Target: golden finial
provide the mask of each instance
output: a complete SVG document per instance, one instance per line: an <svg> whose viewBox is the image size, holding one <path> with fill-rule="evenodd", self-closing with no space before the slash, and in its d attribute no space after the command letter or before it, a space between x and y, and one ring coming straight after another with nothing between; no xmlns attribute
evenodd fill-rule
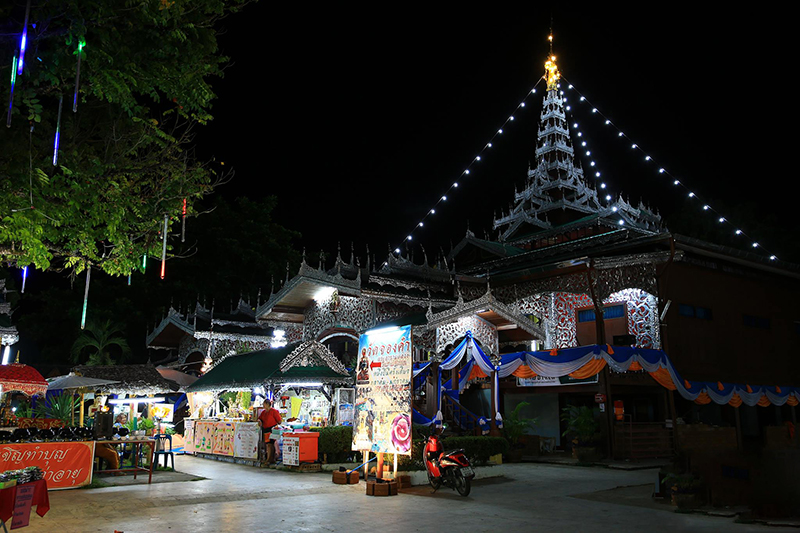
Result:
<svg viewBox="0 0 800 533"><path fill-rule="evenodd" d="M553 41L552 20L551 16L551 29L548 38L550 50L550 54L545 64L545 77L547 84L547 90L556 90L560 75L556 62L556 57L553 53Z"/></svg>

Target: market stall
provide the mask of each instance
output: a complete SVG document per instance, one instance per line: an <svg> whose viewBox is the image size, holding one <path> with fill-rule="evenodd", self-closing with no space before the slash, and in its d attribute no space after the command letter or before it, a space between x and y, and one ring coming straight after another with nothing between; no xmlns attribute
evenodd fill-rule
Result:
<svg viewBox="0 0 800 533"><path fill-rule="evenodd" d="M316 461L316 435L307 435L309 427L337 424L337 413L352 425L352 395L338 393L337 386L351 385L353 380L342 364L324 345L311 341L281 348L251 352L226 358L188 388L191 417L185 421L185 452L203 455L216 455L252 460L258 459L258 445L261 435L256 420L265 400L272 400L284 421L273 429L272 438L279 442L288 436L293 458L295 447L306 459L312 455ZM343 405L337 404L336 398L343 398Z"/></svg>

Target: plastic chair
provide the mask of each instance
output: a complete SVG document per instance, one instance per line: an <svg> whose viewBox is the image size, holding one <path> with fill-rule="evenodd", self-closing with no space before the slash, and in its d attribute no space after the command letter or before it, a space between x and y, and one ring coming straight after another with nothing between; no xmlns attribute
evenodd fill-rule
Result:
<svg viewBox="0 0 800 533"><path fill-rule="evenodd" d="M157 434L153 436L156 441L156 450L154 453L154 463L158 466L160 462L160 456L164 456L164 468L167 468L169 459L172 459L172 467L174 470L174 454L172 450L172 442L171 435L163 434ZM167 443L169 444L169 448L167 450Z"/></svg>

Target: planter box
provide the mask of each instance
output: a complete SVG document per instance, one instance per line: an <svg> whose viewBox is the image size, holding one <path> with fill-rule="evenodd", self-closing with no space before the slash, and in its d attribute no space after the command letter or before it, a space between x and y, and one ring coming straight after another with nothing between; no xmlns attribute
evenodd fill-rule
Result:
<svg viewBox="0 0 800 533"><path fill-rule="evenodd" d="M397 487L397 483L394 481L388 481L379 483L374 480L367 481L366 490L366 495L371 496L390 496L397 495L398 492Z"/></svg>
<svg viewBox="0 0 800 533"><path fill-rule="evenodd" d="M334 484L359 484L359 471L353 471L348 476L347 472L338 471L334 471L332 480Z"/></svg>
<svg viewBox="0 0 800 533"><path fill-rule="evenodd" d="M684 493L672 492L671 499L672 505L676 506L680 509L695 509L703 506L704 502L700 493Z"/></svg>

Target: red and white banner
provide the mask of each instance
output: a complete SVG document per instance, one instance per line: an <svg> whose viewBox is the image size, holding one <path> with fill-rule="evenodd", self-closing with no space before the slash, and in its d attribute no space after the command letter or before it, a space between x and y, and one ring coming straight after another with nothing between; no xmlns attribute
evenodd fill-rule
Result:
<svg viewBox="0 0 800 533"><path fill-rule="evenodd" d="M92 480L92 472L94 460L95 441L84 442L51 442L8 444L0 445L0 471L17 470L32 466L39 466L43 471L49 489L59 489L74 488L90 484Z"/></svg>

